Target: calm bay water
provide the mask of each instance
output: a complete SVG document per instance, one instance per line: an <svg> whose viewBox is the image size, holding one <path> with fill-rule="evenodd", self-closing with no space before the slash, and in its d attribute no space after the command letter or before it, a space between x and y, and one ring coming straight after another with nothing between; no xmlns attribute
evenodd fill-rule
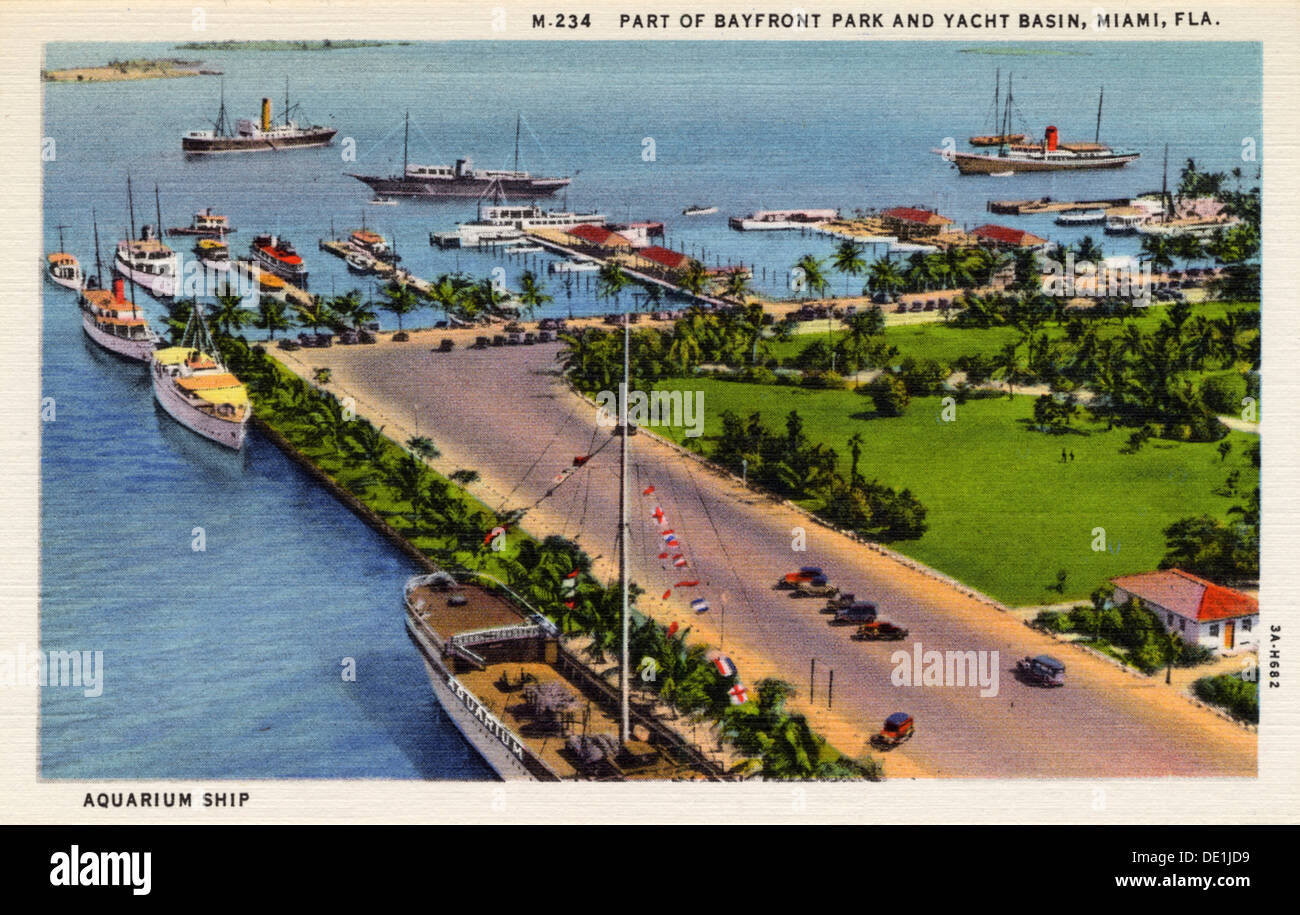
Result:
<svg viewBox="0 0 1300 915"><path fill-rule="evenodd" d="M791 264L804 252L830 253L832 241L789 233L734 233L725 217L761 208L927 205L970 227L988 220L988 199L1119 197L1160 188L1162 149L1169 143L1172 173L1190 156L1203 168L1254 174L1258 163L1241 162L1242 138L1262 140L1260 50L1248 44L1106 44L964 48L955 44L496 44L470 43L316 52L188 52L150 44L48 46L47 68L135 57L182 55L223 71L228 116L253 117L264 94L282 106L286 75L302 121L333 124L341 130L334 148L186 161L178 137L215 119L220 88L215 77L85 85L46 84L45 134L58 144L45 173L45 244L54 251L62 223L68 248L93 271L92 207L98 216L102 251L107 255L127 224L126 174L136 183L136 224L154 221L153 184L159 184L163 225L188 224L191 214L210 205L240 228L231 249L242 254L255 231L275 231L293 241L308 261L314 292L341 292L359 285L316 241L361 224L395 237L405 266L426 277L460 268L479 276L502 265L512 286L525 263L430 248L427 236L473 216L473 203L404 202L396 207L369 206L370 190L344 172L391 173L401 169L403 115L411 111L411 161L444 164L467 154L483 167L511 167L516 113L524 117L520 165L538 173L575 175L566 204L621 219L663 220L673 247L758 267L758 287L779 291ZM45 285L43 394L57 398L57 421L44 427L42 633L46 648L103 649L108 673L102 698L52 688L43 692L42 771L47 777L487 777L486 769L436 708L422 667L401 626L400 585L410 566L256 434L243 455L228 455L181 429L154 408L143 369L108 357L84 342L72 293ZM1144 153L1135 166L1107 172L964 179L930 149L989 130L994 68L1014 72L1016 101L1032 135L1053 122L1066 140L1092 140L1099 85L1106 84L1102 139ZM555 300L542 315L610 311L580 283L568 292L540 258L526 262L544 277ZM995 220L1069 243L1083 236L1043 217ZM682 206L718 205L717 216L684 219ZM1103 239L1107 255L1135 252L1133 240ZM357 682L339 678L343 657L357 660ZM427 308L404 323L426 325L440 315ZM206 551L190 549L196 527L206 531ZM163 309L139 295L152 319Z"/></svg>

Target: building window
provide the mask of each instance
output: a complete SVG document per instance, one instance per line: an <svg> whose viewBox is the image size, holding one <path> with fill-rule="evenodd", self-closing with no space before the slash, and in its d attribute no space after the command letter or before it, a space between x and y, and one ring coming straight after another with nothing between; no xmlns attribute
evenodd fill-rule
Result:
<svg viewBox="0 0 1300 915"><path fill-rule="evenodd" d="M1171 613L1167 613L1167 625L1172 625L1174 621L1174 615Z"/></svg>
<svg viewBox="0 0 1300 915"><path fill-rule="evenodd" d="M1243 618L1241 621L1241 628L1243 632L1250 632L1252 624L1250 618Z"/></svg>
<svg viewBox="0 0 1300 915"><path fill-rule="evenodd" d="M1186 631L1186 619L1179 619L1179 629L1181 633Z"/></svg>
<svg viewBox="0 0 1300 915"><path fill-rule="evenodd" d="M1217 637L1219 634L1219 624L1212 624L1209 628L1209 635L1212 637Z"/></svg>

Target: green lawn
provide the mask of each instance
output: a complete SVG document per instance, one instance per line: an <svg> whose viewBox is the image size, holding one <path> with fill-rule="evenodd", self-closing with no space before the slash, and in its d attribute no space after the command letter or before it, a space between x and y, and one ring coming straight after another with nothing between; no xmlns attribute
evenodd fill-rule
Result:
<svg viewBox="0 0 1300 915"><path fill-rule="evenodd" d="M1009 326L986 328L963 328L940 322L926 324L897 325L885 328L885 340L899 350L899 360L911 355L919 359L934 359L950 366L962 355L978 353L991 355L1020 336L1017 330ZM770 345L772 356L779 359L790 359L815 340L838 340L842 332L838 326L832 335L827 333L828 321L811 322L820 332L800 334L788 342L773 341ZM1162 319L1168 305L1154 305L1123 321L1108 319L1100 323L1101 336L1108 337L1121 333L1125 325L1132 321L1144 331L1153 330ZM1222 317L1231 307L1221 301L1193 305L1193 316L1203 316L1210 319ZM1044 328L1052 339L1064 338L1065 328L1049 321Z"/></svg>
<svg viewBox="0 0 1300 915"><path fill-rule="evenodd" d="M1130 430L1106 431L1103 423L1078 422L1080 432L1057 436L1032 431L1020 422L1032 416L1032 397L973 400L956 408L956 421L941 422L939 397L915 398L902 418L870 418L871 400L851 391L810 391L792 387L754 385L704 378L660 383L662 389L703 390L707 451L727 408L745 416L757 409L770 427L783 428L785 414L797 408L810 438L836 448L847 477L849 437L859 431L867 442L860 471L896 488L910 488L927 508L929 529L921 540L896 542L892 546L1013 606L1083 598L1109 577L1153 569L1166 552L1162 529L1178 518L1205 513L1222 518L1236 500L1212 494L1232 469L1240 467L1244 481L1254 478L1242 452L1254 437L1232 432L1233 453L1221 463L1214 444L1182 444L1154 440L1135 456L1118 453ZM1048 590L1060 568L1068 572L1064 596ZM1092 551L1093 528L1105 528L1106 552ZM1062 448L1075 454L1074 462L1061 463Z"/></svg>

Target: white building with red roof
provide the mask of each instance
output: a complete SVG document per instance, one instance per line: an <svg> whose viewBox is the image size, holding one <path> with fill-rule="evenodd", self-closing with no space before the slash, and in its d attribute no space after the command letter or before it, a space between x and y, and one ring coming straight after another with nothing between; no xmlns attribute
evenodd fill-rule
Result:
<svg viewBox="0 0 1300 915"><path fill-rule="evenodd" d="M1133 596L1160 618L1168 630L1179 634L1185 642L1203 645L1225 654L1259 649L1259 604L1256 598L1233 589L1225 587L1178 569L1169 569L1113 578L1115 605L1124 604Z"/></svg>

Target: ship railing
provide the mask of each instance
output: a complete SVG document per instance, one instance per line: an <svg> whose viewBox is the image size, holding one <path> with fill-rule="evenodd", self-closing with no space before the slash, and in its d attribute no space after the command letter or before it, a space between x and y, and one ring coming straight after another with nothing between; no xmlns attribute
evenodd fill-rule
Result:
<svg viewBox="0 0 1300 915"><path fill-rule="evenodd" d="M497 641L510 640L516 640L543 637L547 631L540 625L534 623L490 628L470 631L454 634L449 640L450 644L463 647Z"/></svg>

